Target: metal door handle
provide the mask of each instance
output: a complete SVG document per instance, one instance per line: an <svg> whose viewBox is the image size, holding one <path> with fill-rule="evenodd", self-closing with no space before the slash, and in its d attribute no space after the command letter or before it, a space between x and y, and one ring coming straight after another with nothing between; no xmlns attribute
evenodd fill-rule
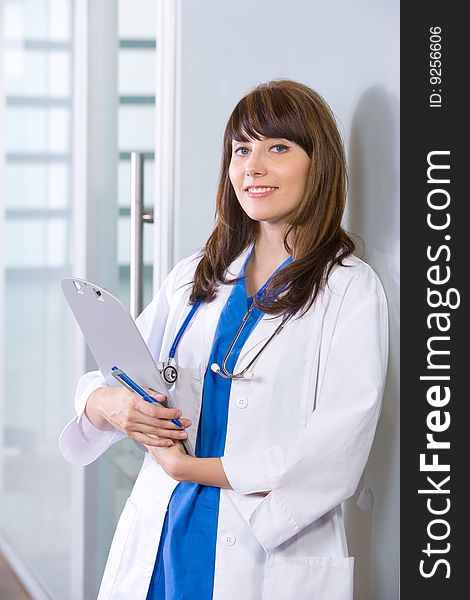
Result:
<svg viewBox="0 0 470 600"><path fill-rule="evenodd" d="M153 223L154 219L153 211L144 212L143 196L144 186L144 158L142 153L136 152L131 152L131 206L130 210L131 232L130 265L130 314L134 319L143 311L143 272L144 268L143 259L143 223Z"/></svg>

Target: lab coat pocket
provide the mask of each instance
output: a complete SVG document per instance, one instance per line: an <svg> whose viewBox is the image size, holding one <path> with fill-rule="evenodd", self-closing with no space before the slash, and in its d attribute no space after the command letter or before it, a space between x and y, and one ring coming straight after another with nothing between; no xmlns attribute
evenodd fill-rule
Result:
<svg viewBox="0 0 470 600"><path fill-rule="evenodd" d="M353 581L354 557L283 556L273 553L268 553L266 561L263 593L262 600L291 600L295 598L299 600L353 600Z"/></svg>
<svg viewBox="0 0 470 600"><path fill-rule="evenodd" d="M105 574L100 591L100 597L107 598L108 596L105 592L106 587L110 589L116 578L119 568L136 515L137 509L129 498L126 503L117 525L106 564Z"/></svg>

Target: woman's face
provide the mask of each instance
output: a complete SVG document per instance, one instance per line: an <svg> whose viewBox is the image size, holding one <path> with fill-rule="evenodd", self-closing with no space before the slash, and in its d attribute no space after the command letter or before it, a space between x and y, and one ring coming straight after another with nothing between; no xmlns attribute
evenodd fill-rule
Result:
<svg viewBox="0 0 470 600"><path fill-rule="evenodd" d="M310 162L309 156L300 146L288 140L279 138L264 138L260 140L251 139L247 142L232 141L232 155L229 170L229 177L241 206L246 213L251 219L272 224L284 224L288 215L299 205L305 188Z"/></svg>

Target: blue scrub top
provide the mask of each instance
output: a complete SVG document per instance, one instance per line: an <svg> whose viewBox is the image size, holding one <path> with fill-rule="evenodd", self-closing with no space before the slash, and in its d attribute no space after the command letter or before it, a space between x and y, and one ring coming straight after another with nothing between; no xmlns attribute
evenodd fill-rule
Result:
<svg viewBox="0 0 470 600"><path fill-rule="evenodd" d="M189 482L180 482L176 487L169 502L165 518L154 568L146 600L211 600L213 591L220 488ZM220 457L224 455L229 399L232 380L223 378L208 367L204 377L202 410L198 428L195 453L197 457ZM247 298L244 270L254 250L254 245L239 275L241 279L236 283L221 313L215 334L208 366L215 362L220 365L251 303L251 298ZM226 363L228 372L232 372L242 348L250 334L263 315L255 306ZM261 295L272 276L256 294ZM277 270L293 260L290 256Z"/></svg>

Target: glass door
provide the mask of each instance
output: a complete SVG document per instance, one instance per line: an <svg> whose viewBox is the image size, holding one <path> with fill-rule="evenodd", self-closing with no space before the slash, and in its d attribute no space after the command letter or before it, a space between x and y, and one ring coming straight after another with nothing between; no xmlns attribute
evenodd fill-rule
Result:
<svg viewBox="0 0 470 600"><path fill-rule="evenodd" d="M131 163L130 158L133 151L141 152L144 157L144 206L149 210L153 208L154 139L156 26L155 5L151 0L120 0L116 3L99 3L106 6L99 7L95 2L88 2L88 53L92 52L89 45L96 47L95 56L101 55L101 67L88 66L88 85L99 86L102 99L97 101L107 114L109 107L116 110L115 127L109 134L115 136L114 165L111 159L108 168L114 170L115 180L112 188L115 192L114 205L108 193L106 210L109 218L109 228L97 214L102 226L98 228L98 235L107 235L108 239L100 243L104 252L115 252L114 261L107 261L112 271L112 277L101 268L97 274L97 284L106 279L108 290L117 296L129 308L130 213ZM85 469L84 583L84 597L96 597L111 541L118 519L137 476L143 459L143 452L130 440L123 440ZM152 227L147 226L144 235L144 305L149 301L152 293ZM97 76L104 68L109 80L103 83ZM103 49L100 37L107 30L107 49ZM100 160L89 140L87 151ZM95 368L94 361L88 360L86 369ZM102 143L104 133L100 131L96 144ZM90 210L94 210L94 203L88 198ZM100 53L109 52L108 62ZM88 263L88 274L96 268ZM113 146L107 142L106 149L111 152ZM108 230L116 223L114 233ZM109 49L114 43L114 55ZM97 196L96 204L104 200ZM94 257L93 251L90 255L91 262ZM88 110L93 111L95 107L89 106ZM114 75L109 75L110 68ZM96 177L102 176L98 171Z"/></svg>
<svg viewBox="0 0 470 600"><path fill-rule="evenodd" d="M130 214L131 160L131 151L141 152L144 160L144 206L147 213L154 209L155 116L156 46L156 25L155 2L149 0L137 2L130 0L119 0L118 5L118 181L119 214L118 235L119 293L124 304L129 307ZM144 226L144 306L151 300L153 277L153 244L152 227Z"/></svg>
<svg viewBox="0 0 470 600"><path fill-rule="evenodd" d="M141 465L143 454L129 439L123 441L86 469L68 465L58 451L58 437L64 425L73 415L73 398L78 375L95 367L61 292L60 278L75 275L101 283L129 307L130 187L130 153L135 150L144 154L144 205L149 211L153 206L156 25L155 4L152 0L120 0L113 2L79 0L3 0L3 79L4 149L2 195L4 201L2 250L5 287L0 309L4 334L0 410L0 547L34 597L77 600L96 597L115 525ZM153 274L152 227L146 226L144 237L144 306L151 299Z"/></svg>
<svg viewBox="0 0 470 600"><path fill-rule="evenodd" d="M2 188L4 204L3 245L5 290L2 310L3 328L2 426L0 522L2 548L24 580L29 579L37 597L69 598L71 571L71 471L57 451L57 438L69 413L69 400L73 395L74 373L67 367L75 362L74 327L69 318L61 293L60 278L71 273L73 261L72 222L74 194L72 183L74 166L73 137L74 99L72 87L74 63L73 4L71 0L4 0L3 5L3 53L4 177Z"/></svg>

